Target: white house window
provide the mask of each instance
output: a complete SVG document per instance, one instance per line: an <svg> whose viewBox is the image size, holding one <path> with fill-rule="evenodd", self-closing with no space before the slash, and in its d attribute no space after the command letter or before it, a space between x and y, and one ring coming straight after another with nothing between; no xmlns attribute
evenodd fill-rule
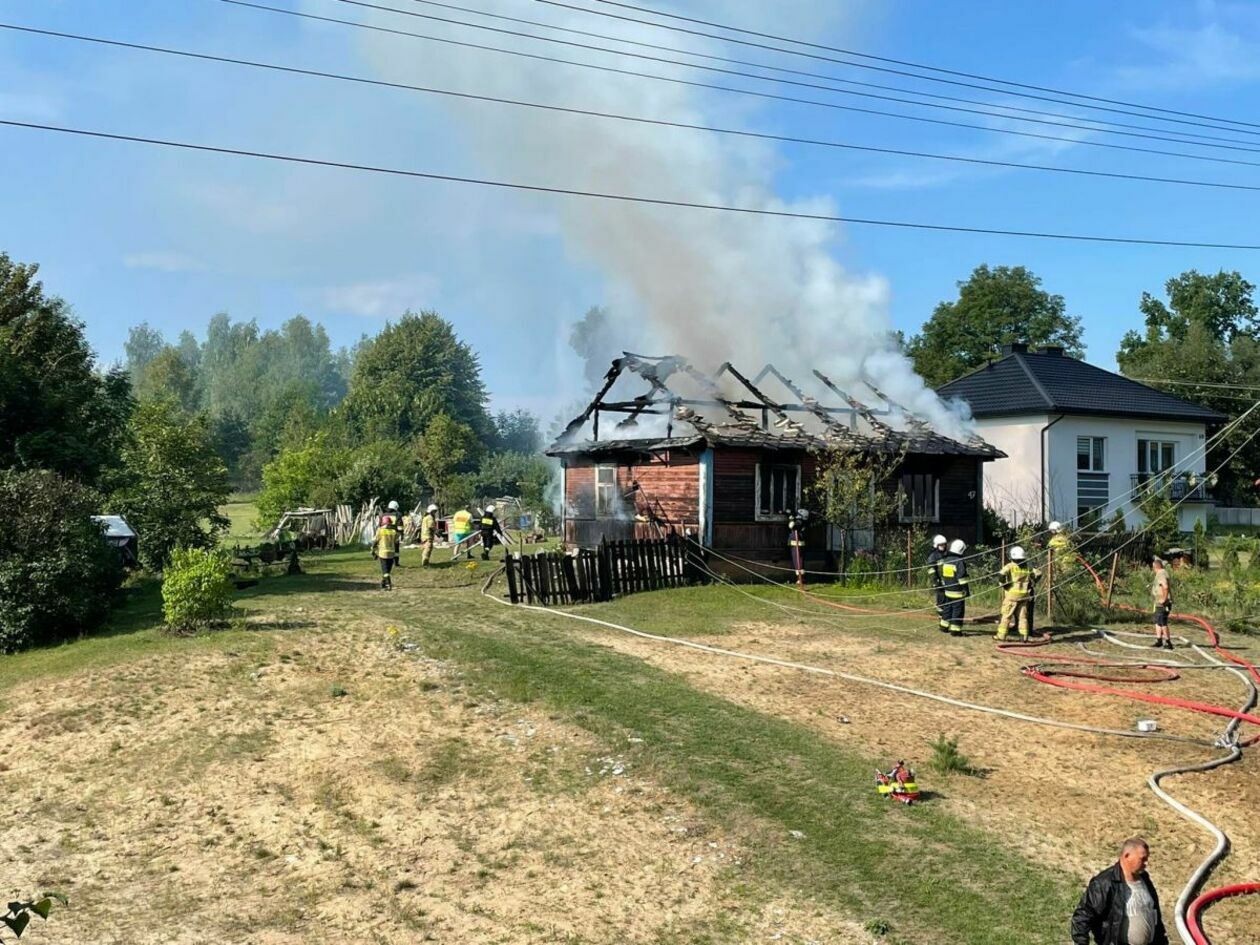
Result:
<svg viewBox="0 0 1260 945"><path fill-rule="evenodd" d="M900 485L903 499L899 517L902 523L935 523L940 521L939 508L939 480L931 474L906 474L901 477Z"/></svg>
<svg viewBox="0 0 1260 945"><path fill-rule="evenodd" d="M1102 437L1077 437L1077 471L1097 473L1105 471L1105 451L1106 439Z"/></svg>
<svg viewBox="0 0 1260 945"><path fill-rule="evenodd" d="M1165 441L1138 439L1138 474L1151 474L1164 472L1173 468L1176 463L1176 443Z"/></svg>
<svg viewBox="0 0 1260 945"><path fill-rule="evenodd" d="M596 467L596 517L601 518L608 518L617 516L617 499L616 466L610 465L601 465Z"/></svg>
<svg viewBox="0 0 1260 945"><path fill-rule="evenodd" d="M784 518L800 505L800 465L760 464L757 467L757 492L758 498L757 519L769 519Z"/></svg>

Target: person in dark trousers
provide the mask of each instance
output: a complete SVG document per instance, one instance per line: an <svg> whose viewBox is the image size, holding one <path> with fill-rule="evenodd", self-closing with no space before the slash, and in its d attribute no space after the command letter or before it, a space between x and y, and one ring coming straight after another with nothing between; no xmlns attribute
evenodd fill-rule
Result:
<svg viewBox="0 0 1260 945"><path fill-rule="evenodd" d="M1152 593L1154 604L1154 622L1156 638L1152 648L1174 649L1170 636L1169 619L1172 608L1171 590L1169 577L1164 560L1155 556L1152 561L1153 580Z"/></svg>
<svg viewBox="0 0 1260 945"><path fill-rule="evenodd" d="M940 562L946 557L947 539L942 535L936 535L932 541L932 550L928 553L926 568L929 578L930 584L935 596L936 608L938 615L938 629L942 632L949 633L950 625L946 615L947 598L945 597L940 569Z"/></svg>
<svg viewBox="0 0 1260 945"><path fill-rule="evenodd" d="M949 545L947 553L939 565L942 581L943 592L946 602L944 619L947 621L950 634L956 637L962 637L962 626L965 618L966 600L970 595L969 581L966 564L962 557L967 549L967 544L960 539L956 539Z"/></svg>
<svg viewBox="0 0 1260 945"><path fill-rule="evenodd" d="M399 508L399 503L395 500L391 500L388 505L386 514L391 518L398 536L397 550L394 556L394 567L400 567L400 559L401 547L405 531L405 523Z"/></svg>
<svg viewBox="0 0 1260 945"><path fill-rule="evenodd" d="M493 504L486 506L479 523L482 550L482 560L490 560L491 552L497 541L502 541L506 546L507 542L506 536L495 515L495 507Z"/></svg>
<svg viewBox="0 0 1260 945"><path fill-rule="evenodd" d="M1123 842L1118 861L1091 878L1071 919L1070 933L1073 945L1091 945L1091 935L1094 945L1168 945L1169 941L1161 916L1157 892L1146 871L1150 847L1141 837L1133 837Z"/></svg>
<svg viewBox="0 0 1260 945"><path fill-rule="evenodd" d="M372 554L379 560L381 569L381 588L385 590L392 590L392 573L399 544L399 537L391 516L385 516L375 535L372 546Z"/></svg>

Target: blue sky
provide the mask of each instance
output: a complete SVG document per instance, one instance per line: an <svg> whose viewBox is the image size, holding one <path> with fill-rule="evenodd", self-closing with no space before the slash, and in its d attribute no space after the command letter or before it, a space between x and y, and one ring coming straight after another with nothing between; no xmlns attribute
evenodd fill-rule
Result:
<svg viewBox="0 0 1260 945"><path fill-rule="evenodd" d="M119 359L128 326L146 320L173 340L185 327L199 333L218 310L271 327L300 312L325 324L335 344L350 344L406 309L436 308L480 351L496 404L545 408L569 387L568 327L590 305L624 299L604 255L586 252L573 218L586 212L572 201L152 149L0 127L0 251L41 265L46 286L71 301L103 361ZM591 120L529 113L510 117L557 147L518 164L503 105L442 103L413 93L256 71L0 31L0 117L448 173L488 174L565 187L574 155L561 148ZM672 9L883 55L1241 120L1260 115L1260 4L1165 2L1018 4L1002 2L770 3L679 0ZM1259 194L994 170L787 145L748 152L718 140L786 201L821 199L842 215L979 226L1254 243ZM575 107L608 105L601 74L400 39L366 38L355 31L202 0L4 0L0 21L368 76L396 76L477 91L515 88L518 70L545 70L546 100ZM1121 334L1138 325L1137 299L1183 269L1235 269L1260 280L1260 253L1091 245L842 226L829 251L853 278L884 280L891 325L911 333L978 263L1027 265L1084 320L1090 360L1110 367ZM688 119L873 145L1244 183L1260 182L1256 170L1023 139L712 93L696 101ZM628 180L610 163L608 189L686 198L700 132L644 130L677 157L678 177ZM478 38L474 31L353 8L333 0L261 0L279 6L461 38ZM977 93L781 56L774 61L798 68L967 96ZM543 20L581 19L526 0L465 0L465 5ZM617 23L587 16L587 29L616 32ZM730 46L722 52L742 58L768 58L755 50ZM659 31L656 42L677 44L687 39ZM621 110L641 112L647 99L633 98ZM483 37L525 49L542 45ZM416 10L410 0L380 0Z"/></svg>

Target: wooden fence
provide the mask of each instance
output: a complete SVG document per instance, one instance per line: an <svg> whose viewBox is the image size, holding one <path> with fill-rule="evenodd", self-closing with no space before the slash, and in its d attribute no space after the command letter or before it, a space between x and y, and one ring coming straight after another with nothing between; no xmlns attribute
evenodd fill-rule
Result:
<svg viewBox="0 0 1260 945"><path fill-rule="evenodd" d="M510 602L549 605L605 601L634 592L679 587L693 583L697 570L689 562L685 540L672 535L665 538L602 542L597 549L581 549L573 553L548 552L531 555L509 554L506 560L506 575Z"/></svg>

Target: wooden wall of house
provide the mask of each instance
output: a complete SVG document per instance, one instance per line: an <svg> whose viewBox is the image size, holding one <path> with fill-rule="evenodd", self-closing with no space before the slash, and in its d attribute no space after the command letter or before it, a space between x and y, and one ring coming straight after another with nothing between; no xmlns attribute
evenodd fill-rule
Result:
<svg viewBox="0 0 1260 945"><path fill-rule="evenodd" d="M772 459L777 463L801 465L803 500L808 500L803 491L808 489L816 465L814 457L805 453L769 452L749 449L730 449L716 448L714 452L714 503L713 548L772 562L787 562L789 555L787 524L782 520L757 522L756 468L759 463ZM820 523L807 528L804 538L807 557L815 559L826 554L826 529Z"/></svg>
<svg viewBox="0 0 1260 945"><path fill-rule="evenodd" d="M662 529L652 522L659 520L680 530L689 528L694 535L699 533L699 457L685 451L670 451L651 457L638 454L593 458L570 458L565 460L565 543L573 547L595 547L604 539L617 540L660 537ZM596 465L616 465L618 494L626 497L621 515L599 517L596 504Z"/></svg>
<svg viewBox="0 0 1260 945"><path fill-rule="evenodd" d="M969 544L975 544L979 539L977 521L982 501L980 479L981 462L977 457L914 455L906 458L901 473L929 473L937 476L940 483L939 504L940 521L923 527L946 534L950 539L961 538Z"/></svg>

